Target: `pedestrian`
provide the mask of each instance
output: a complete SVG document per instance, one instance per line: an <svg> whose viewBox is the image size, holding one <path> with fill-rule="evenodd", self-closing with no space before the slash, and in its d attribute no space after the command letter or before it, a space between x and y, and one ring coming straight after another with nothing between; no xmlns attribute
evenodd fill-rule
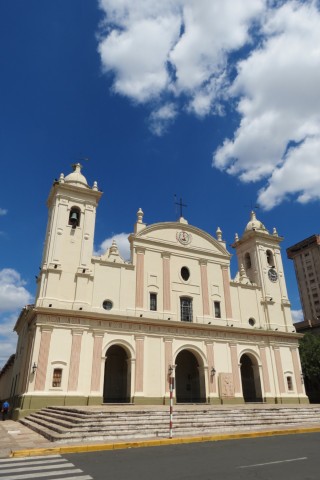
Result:
<svg viewBox="0 0 320 480"><path fill-rule="evenodd" d="M7 415L9 410L10 405L9 404L6 400L2 405L1 414L2 412L2 421L5 421Z"/></svg>

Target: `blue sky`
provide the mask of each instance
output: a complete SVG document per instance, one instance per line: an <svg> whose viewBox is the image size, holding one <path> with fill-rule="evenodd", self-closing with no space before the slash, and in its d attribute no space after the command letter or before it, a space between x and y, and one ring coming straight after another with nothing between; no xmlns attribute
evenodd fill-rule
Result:
<svg viewBox="0 0 320 480"><path fill-rule="evenodd" d="M144 210L146 223L175 220L174 193L186 203L185 216L190 223L213 234L219 225L229 246L233 241L235 232L242 233L249 218L250 205L260 205L256 215L270 230L275 226L284 239L282 249L289 296L294 312L301 308L292 264L286 259L285 248L318 231L316 220L319 207L320 155L320 9L318 1L224 0L135 0L28 0L11 0L0 4L0 149L1 167L0 216L0 365L14 352L15 336L12 329L19 310L25 303L32 303L35 290L35 278L40 264L47 218L46 199L53 180L62 172L69 174L73 162L81 161L89 184L96 180L104 193L97 214L95 245L97 252L115 236L121 247L133 227L139 206ZM236 272L236 262L233 258L232 277Z"/></svg>

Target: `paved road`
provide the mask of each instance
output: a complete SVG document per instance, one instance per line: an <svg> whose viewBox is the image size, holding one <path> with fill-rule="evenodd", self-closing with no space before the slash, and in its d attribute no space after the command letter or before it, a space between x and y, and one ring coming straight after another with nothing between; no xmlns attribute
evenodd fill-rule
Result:
<svg viewBox="0 0 320 480"><path fill-rule="evenodd" d="M161 447L144 448L70 455L65 457L96 480L225 480L320 480L320 433L310 434L268 437L264 438L202 443Z"/></svg>

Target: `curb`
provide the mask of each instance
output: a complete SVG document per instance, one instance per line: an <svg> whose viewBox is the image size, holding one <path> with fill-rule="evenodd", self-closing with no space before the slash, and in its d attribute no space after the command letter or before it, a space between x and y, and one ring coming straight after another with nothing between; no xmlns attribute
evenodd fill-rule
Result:
<svg viewBox="0 0 320 480"><path fill-rule="evenodd" d="M113 450L135 448L150 447L170 445L174 445L192 443L209 442L241 439L266 437L270 436L281 435L312 433L320 432L320 426L316 427L310 427L260 431L250 432L244 432L225 434L208 435L188 437L179 437L171 439L161 439L121 442L115 443L76 445L47 448L16 450L12 450L10 456L14 458L40 455L47 456L45 455L78 453Z"/></svg>

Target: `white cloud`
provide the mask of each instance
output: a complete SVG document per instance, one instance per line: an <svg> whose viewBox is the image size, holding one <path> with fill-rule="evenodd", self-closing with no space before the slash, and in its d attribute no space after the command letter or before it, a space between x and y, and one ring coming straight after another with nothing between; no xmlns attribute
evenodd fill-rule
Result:
<svg viewBox="0 0 320 480"><path fill-rule="evenodd" d="M30 293L24 288L25 282L21 278L20 274L13 269L8 268L0 270L0 312L6 312L15 310L22 307L26 304L30 303L32 297Z"/></svg>
<svg viewBox="0 0 320 480"><path fill-rule="evenodd" d="M7 214L8 210L6 209L0 208L0 216L3 216Z"/></svg>
<svg viewBox="0 0 320 480"><path fill-rule="evenodd" d="M116 242L121 256L124 260L126 260L130 258L130 245L128 239L129 234L127 233L122 233L118 234L115 234L112 236L106 239L102 242L98 248L94 253L96 255L103 255L112 244L113 240Z"/></svg>
<svg viewBox="0 0 320 480"><path fill-rule="evenodd" d="M11 314L7 316L5 315L0 315L0 346L1 344L0 353L0 369L6 362L10 356L16 351L17 335L13 330L15 324L18 317L19 311Z"/></svg>
<svg viewBox="0 0 320 480"><path fill-rule="evenodd" d="M99 50L103 71L113 75L113 90L135 102L149 103L152 112L149 118L151 130L157 135L162 135L180 112L188 112L201 117L211 114L224 115L226 102L239 115L240 123L231 138L226 138L213 155L213 165L221 170L238 177L244 182L264 182L258 196L261 206L270 209L288 197L292 197L303 203L320 198L316 186L319 182L319 176L320 116L320 20L319 3L314 0L284 0L280 2L265 0L166 0L160 2L154 0L99 0L105 17L99 40Z"/></svg>
<svg viewBox="0 0 320 480"><path fill-rule="evenodd" d="M298 322L303 321L303 313L301 309L297 310L291 310L292 317L293 321L293 323L297 323Z"/></svg>

